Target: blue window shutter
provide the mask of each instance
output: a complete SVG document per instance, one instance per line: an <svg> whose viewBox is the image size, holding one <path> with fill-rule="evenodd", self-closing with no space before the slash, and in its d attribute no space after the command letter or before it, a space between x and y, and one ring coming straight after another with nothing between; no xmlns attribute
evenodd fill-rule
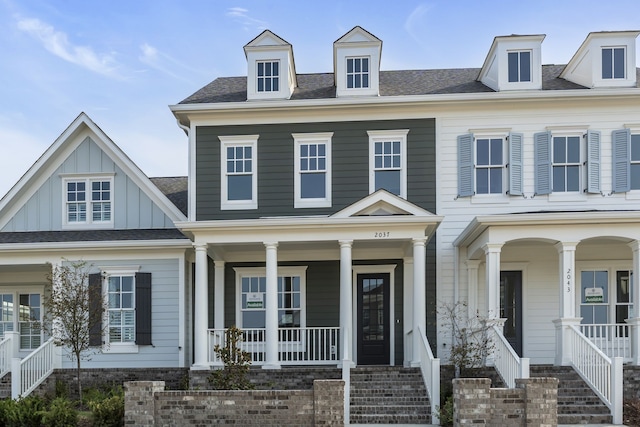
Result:
<svg viewBox="0 0 640 427"><path fill-rule="evenodd" d="M630 129L621 129L612 131L613 159L613 192L625 192L630 191L630 140L631 138Z"/></svg>
<svg viewBox="0 0 640 427"><path fill-rule="evenodd" d="M135 277L136 307L136 345L152 345L151 336L152 322L152 318L151 314L152 310L151 299L151 273L142 273L138 272Z"/></svg>
<svg viewBox="0 0 640 427"><path fill-rule="evenodd" d="M587 192L592 193L600 193L601 191L600 150L601 132L589 130L586 135L587 139Z"/></svg>
<svg viewBox="0 0 640 427"><path fill-rule="evenodd" d="M474 141L473 134L464 134L457 137L458 149L458 173L459 197L468 197L474 195L474 156L473 143Z"/></svg>
<svg viewBox="0 0 640 427"><path fill-rule="evenodd" d="M551 132L534 133L534 157L535 179L535 194L537 195L550 194L552 186L552 156L551 142L552 144Z"/></svg>
<svg viewBox="0 0 640 427"><path fill-rule="evenodd" d="M523 195L523 156L522 152L523 148L523 134L519 133L510 133L508 137L509 141L509 195Z"/></svg>
<svg viewBox="0 0 640 427"><path fill-rule="evenodd" d="M102 275L98 273L96 274L89 274L88 280L89 302L89 346L102 346L102 317L103 313L102 302Z"/></svg>

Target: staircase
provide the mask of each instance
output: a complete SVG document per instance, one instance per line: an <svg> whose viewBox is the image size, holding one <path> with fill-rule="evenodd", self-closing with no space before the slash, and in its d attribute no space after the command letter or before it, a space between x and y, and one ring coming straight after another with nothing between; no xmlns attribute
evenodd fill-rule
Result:
<svg viewBox="0 0 640 427"><path fill-rule="evenodd" d="M420 369L412 368L381 366L368 366L351 369L350 412L350 424L399 424L428 425L431 421L431 411L430 404Z"/></svg>
<svg viewBox="0 0 640 427"><path fill-rule="evenodd" d="M530 377L554 377L559 379L558 394L558 424L608 424L612 423L612 417L609 409L584 381L571 366L532 365L530 368Z"/></svg>

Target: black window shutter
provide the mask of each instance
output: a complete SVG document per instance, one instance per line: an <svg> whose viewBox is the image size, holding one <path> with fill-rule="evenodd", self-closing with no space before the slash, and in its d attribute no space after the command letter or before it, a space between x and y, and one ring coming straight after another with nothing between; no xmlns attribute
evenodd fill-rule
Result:
<svg viewBox="0 0 640 427"><path fill-rule="evenodd" d="M98 273L96 274L89 274L89 317L90 321L89 336L89 346L102 346L102 311L101 307L102 285L102 275Z"/></svg>
<svg viewBox="0 0 640 427"><path fill-rule="evenodd" d="M151 288L151 273L136 273L136 281L135 285L136 293L136 345L152 345L151 339L152 321Z"/></svg>

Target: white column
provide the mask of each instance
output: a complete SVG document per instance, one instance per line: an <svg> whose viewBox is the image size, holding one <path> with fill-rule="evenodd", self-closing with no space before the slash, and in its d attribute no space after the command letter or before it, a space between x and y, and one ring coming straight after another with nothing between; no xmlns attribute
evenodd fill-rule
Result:
<svg viewBox="0 0 640 427"><path fill-rule="evenodd" d="M266 254L266 285L265 318L266 338L265 336L266 359L262 369L280 369L278 353L279 338L278 327L278 296L277 285L278 273L277 250L278 242L265 242Z"/></svg>
<svg viewBox="0 0 640 427"><path fill-rule="evenodd" d="M630 283L632 295L633 312L632 316L626 322L630 324L631 332L631 347L633 361L632 363L637 366L640 365L640 242L636 240L629 244L633 252L633 264L632 268L633 272Z"/></svg>
<svg viewBox="0 0 640 427"><path fill-rule="evenodd" d="M403 330L404 356L403 365L406 367L411 367L413 360L413 337L412 337L413 321L413 256L405 256L403 259Z"/></svg>
<svg viewBox="0 0 640 427"><path fill-rule="evenodd" d="M214 329L224 329L224 297L225 299L224 291L225 269L225 262L220 260L214 260L214 302L215 300L214 309Z"/></svg>
<svg viewBox="0 0 640 427"><path fill-rule="evenodd" d="M487 317L489 319L500 319L500 259L502 244L488 243L483 248L486 259L486 280L485 289Z"/></svg>
<svg viewBox="0 0 640 427"><path fill-rule="evenodd" d="M207 244L194 244L195 252L195 284L194 307L194 363L191 369L208 369L209 365L208 362L208 267Z"/></svg>
<svg viewBox="0 0 640 427"><path fill-rule="evenodd" d="M571 352L567 333L569 326L580 324L580 318L576 318L575 306L576 302L575 283L575 253L578 242L561 242L555 245L559 255L559 318L554 321L556 329L556 352L555 365L569 365L571 360Z"/></svg>
<svg viewBox="0 0 640 427"><path fill-rule="evenodd" d="M354 364L351 349L353 344L352 335L353 309L353 299L352 294L353 290L352 277L352 240L339 240L340 250L340 327L342 339L340 341L342 348L342 355L343 365L347 360L350 365ZM343 345L346 342L348 346Z"/></svg>
<svg viewBox="0 0 640 427"><path fill-rule="evenodd" d="M420 332L426 335L426 238L416 238L412 240L413 248L413 332L413 359L412 366L420 366L420 350L422 345Z"/></svg>
<svg viewBox="0 0 640 427"><path fill-rule="evenodd" d="M467 301L468 303L468 316L470 319L475 317L478 313L478 302L478 272L479 268L480 260L467 260L466 263L467 269L468 291ZM455 300L454 303L458 303Z"/></svg>

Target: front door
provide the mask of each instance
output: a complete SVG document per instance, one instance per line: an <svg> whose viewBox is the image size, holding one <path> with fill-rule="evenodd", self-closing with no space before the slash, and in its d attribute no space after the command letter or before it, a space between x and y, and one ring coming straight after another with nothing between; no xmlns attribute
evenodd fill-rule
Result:
<svg viewBox="0 0 640 427"><path fill-rule="evenodd" d="M506 320L504 327L504 336L519 356L522 357L522 348L523 344L522 339L522 271L501 271L500 282L500 317Z"/></svg>
<svg viewBox="0 0 640 427"><path fill-rule="evenodd" d="M390 364L390 335L389 312L390 273L377 273L375 274L357 274L357 305L358 309L357 324L358 365L376 365Z"/></svg>

